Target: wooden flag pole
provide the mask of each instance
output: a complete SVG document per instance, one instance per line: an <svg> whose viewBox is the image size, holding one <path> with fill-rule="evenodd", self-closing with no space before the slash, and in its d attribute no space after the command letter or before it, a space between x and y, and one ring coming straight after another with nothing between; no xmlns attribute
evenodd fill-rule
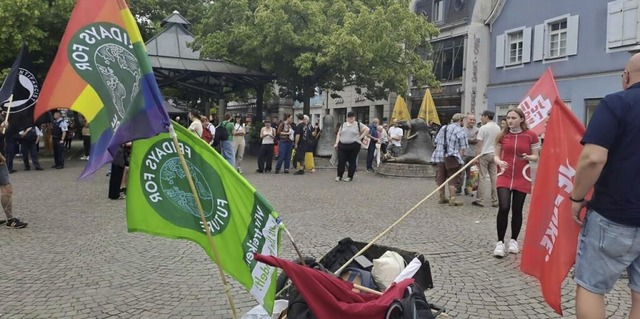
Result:
<svg viewBox="0 0 640 319"><path fill-rule="evenodd" d="M215 244L209 227L208 226L201 202L183 153L181 149L174 129L172 124L169 125L169 133L173 141L174 146L179 157L181 163L184 170L198 209L201 219L209 244L209 245L213 252L216 264L217 264L221 279L233 314L233 318L237 319L237 312L224 271L221 266L219 253Z"/></svg>
<svg viewBox="0 0 640 319"><path fill-rule="evenodd" d="M5 134L7 125L8 125L8 122L13 101L13 94L11 94L9 98L7 110L7 113L5 119L3 123L3 127L2 134Z"/></svg>
<svg viewBox="0 0 640 319"><path fill-rule="evenodd" d="M338 274L354 261L355 258L359 256L375 243L382 237L388 233L392 229L414 211L427 200L445 186L468 167L478 160L482 155L482 153L474 158L461 168L453 175L450 177L443 183L419 202L379 235L376 237L358 252L339 269L334 274Z"/></svg>

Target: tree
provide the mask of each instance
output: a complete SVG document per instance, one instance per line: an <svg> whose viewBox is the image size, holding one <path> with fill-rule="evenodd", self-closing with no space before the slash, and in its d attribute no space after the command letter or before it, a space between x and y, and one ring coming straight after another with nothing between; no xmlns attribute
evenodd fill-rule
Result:
<svg viewBox="0 0 640 319"><path fill-rule="evenodd" d="M418 47L430 49L428 40L438 33L437 29L423 18L410 11L409 0L218 0L207 7L205 17L195 29L196 41L194 45L209 57L227 60L250 68L277 75L279 84L286 88L286 94L300 98L304 103L304 112L309 114L311 97L316 86L341 92L346 85L356 85L356 90L367 89L363 94L371 100L387 98L390 92L405 93L408 88L407 76L412 75L415 85L433 85L437 83L433 75L431 62L423 60L417 52Z"/></svg>
<svg viewBox="0 0 640 319"><path fill-rule="evenodd" d="M136 17L140 31L145 41L149 39L159 31L161 21L175 11L179 13L193 25L198 24L204 16L205 10L211 0L164 0L160 1L156 0L129 0L128 4L132 13Z"/></svg>
<svg viewBox="0 0 640 319"><path fill-rule="evenodd" d="M57 0L49 5L48 1L36 0L0 0L0 49L0 70L9 68L15 59L22 45L26 44L34 60L34 65L37 75L43 80L54 57L63 34L69 17L76 0Z"/></svg>

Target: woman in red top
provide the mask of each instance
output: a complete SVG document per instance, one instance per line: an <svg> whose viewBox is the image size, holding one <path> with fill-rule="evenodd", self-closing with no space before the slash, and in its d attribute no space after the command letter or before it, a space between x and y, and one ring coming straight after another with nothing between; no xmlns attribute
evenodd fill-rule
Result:
<svg viewBox="0 0 640 319"><path fill-rule="evenodd" d="M507 126L497 137L495 148L495 161L498 167L496 184L498 193L499 207L497 218L497 225L498 241L493 255L497 257L504 257L507 252L517 254L519 250L517 239L522 226L524 202L527 194L531 192L531 175L530 162L538 161L540 146L538 135L528 129L523 112L518 107L508 111L506 116ZM511 225L512 235L507 249L505 249L504 239L508 223L509 210L513 211Z"/></svg>

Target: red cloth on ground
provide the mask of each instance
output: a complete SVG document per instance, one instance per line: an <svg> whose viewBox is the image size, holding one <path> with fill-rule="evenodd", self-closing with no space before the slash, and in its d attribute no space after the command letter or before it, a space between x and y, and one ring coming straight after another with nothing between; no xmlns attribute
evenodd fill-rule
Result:
<svg viewBox="0 0 640 319"><path fill-rule="evenodd" d="M271 256L255 254L255 260L283 269L306 301L313 313L319 319L359 319L363 318L374 319L383 319L390 305L394 299L401 299L404 295L407 286L413 283L415 279L407 279L397 284L393 284L380 296L369 294L352 292L353 284L326 273L285 260Z"/></svg>

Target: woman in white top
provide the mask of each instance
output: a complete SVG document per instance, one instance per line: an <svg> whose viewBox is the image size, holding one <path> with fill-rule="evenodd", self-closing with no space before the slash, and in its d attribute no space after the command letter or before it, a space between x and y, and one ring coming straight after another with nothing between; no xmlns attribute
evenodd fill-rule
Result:
<svg viewBox="0 0 640 319"><path fill-rule="evenodd" d="M368 134L369 130L367 126L362 124L355 120L355 115L352 111L347 114L347 120L340 128L337 134L334 146L338 151L338 164L336 182L342 180L346 182L352 181L354 176L357 164L357 157L361 147L361 140ZM349 165L347 178L342 179L346 167L347 161Z"/></svg>
<svg viewBox="0 0 640 319"><path fill-rule="evenodd" d="M258 168L256 172L261 173L267 172L271 172L272 168L272 160L274 153L274 145L276 130L271 126L271 122L269 118L264 119L264 126L260 132L260 136L262 143L259 153L258 158Z"/></svg>
<svg viewBox="0 0 640 319"><path fill-rule="evenodd" d="M240 115L236 115L235 120L234 127L232 132L233 138L232 143L235 156L235 160L237 172L242 174L241 166L245 148L245 141L244 136L246 132L244 124L242 122L242 118Z"/></svg>

